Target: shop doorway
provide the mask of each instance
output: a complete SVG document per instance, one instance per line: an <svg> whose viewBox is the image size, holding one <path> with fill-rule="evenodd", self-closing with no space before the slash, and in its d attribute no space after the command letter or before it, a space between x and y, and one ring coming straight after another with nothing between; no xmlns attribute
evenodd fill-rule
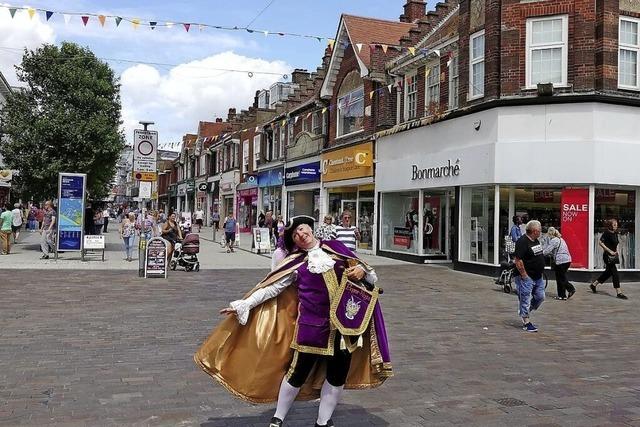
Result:
<svg viewBox="0 0 640 427"><path fill-rule="evenodd" d="M453 190L447 189L445 190L425 190L423 193L423 198L422 219L423 223L422 232L422 254L427 255L440 256L444 255L449 259L453 258L452 249L455 245L453 243L455 236L452 221L455 209L455 198Z"/></svg>

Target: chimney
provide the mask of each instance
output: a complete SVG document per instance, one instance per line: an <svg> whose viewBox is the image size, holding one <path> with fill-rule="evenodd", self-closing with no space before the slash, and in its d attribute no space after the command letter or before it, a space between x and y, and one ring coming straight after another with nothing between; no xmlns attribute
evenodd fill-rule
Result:
<svg viewBox="0 0 640 427"><path fill-rule="evenodd" d="M423 0L407 0L404 6L404 13L400 17L400 22L413 23L417 21L423 17L426 13L426 2Z"/></svg>
<svg viewBox="0 0 640 427"><path fill-rule="evenodd" d="M228 116L227 120L228 122L232 122L235 121L236 117L236 109L234 108L229 108L228 112Z"/></svg>
<svg viewBox="0 0 640 427"><path fill-rule="evenodd" d="M325 49L324 55L322 60L323 68L328 69L329 64L331 59L332 51L328 45Z"/></svg>
<svg viewBox="0 0 640 427"><path fill-rule="evenodd" d="M216 121L214 122L219 123L223 123L223 119L221 118L216 118Z"/></svg>
<svg viewBox="0 0 640 427"><path fill-rule="evenodd" d="M309 74L307 70L305 69L296 69L291 73L292 83L297 84L301 84L309 78Z"/></svg>

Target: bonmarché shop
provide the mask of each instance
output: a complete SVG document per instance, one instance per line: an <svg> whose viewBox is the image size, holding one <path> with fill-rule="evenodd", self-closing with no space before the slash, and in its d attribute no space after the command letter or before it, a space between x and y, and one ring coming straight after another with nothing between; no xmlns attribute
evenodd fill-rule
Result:
<svg viewBox="0 0 640 427"><path fill-rule="evenodd" d="M638 118L632 108L592 103L497 108L401 132L386 131L376 137L376 192L378 223L377 254L419 262L453 262L456 269L489 274L495 274L502 259L506 258L504 239L512 225L512 216L519 215L526 221L535 219L541 222L544 233L551 226L559 229L572 254L571 277L587 280L595 277L604 267L602 250L598 244L608 218L616 218L619 223L620 271L627 276L636 276L639 270L636 255L640 249L635 229L640 213L638 194L640 180L635 159L640 158L640 143L629 124Z"/></svg>

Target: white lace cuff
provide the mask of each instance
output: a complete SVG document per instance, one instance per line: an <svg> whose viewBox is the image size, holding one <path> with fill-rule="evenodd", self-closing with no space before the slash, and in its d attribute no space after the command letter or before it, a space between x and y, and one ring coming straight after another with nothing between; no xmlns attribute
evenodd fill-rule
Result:
<svg viewBox="0 0 640 427"><path fill-rule="evenodd" d="M230 303L230 307L236 310L236 315L240 324L244 326L247 322L249 314L251 307L249 303L245 300L237 300Z"/></svg>

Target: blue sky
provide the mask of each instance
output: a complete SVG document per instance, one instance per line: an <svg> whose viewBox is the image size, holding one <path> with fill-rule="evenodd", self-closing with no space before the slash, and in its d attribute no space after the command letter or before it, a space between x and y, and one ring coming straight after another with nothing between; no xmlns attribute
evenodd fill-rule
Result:
<svg viewBox="0 0 640 427"><path fill-rule="evenodd" d="M280 74L287 74L294 68L305 68L312 71L319 65L326 43L310 39L250 34L245 31L232 32L207 29L200 31L193 25L188 34L181 28L133 29L131 24L123 21L118 29L111 20L102 29L96 18L91 18L87 26L83 26L80 17L74 16L66 25L62 15L55 14L48 23L40 14L31 21L26 14L20 12L11 20L7 10L0 7L0 70L13 84L16 80L11 66L20 62L21 52L12 49L25 47L34 48L43 42L59 43L68 40L89 47L99 58L173 64L169 66L152 66L108 60L122 79L123 118L125 132L129 140L138 120L155 120L160 134L160 141L167 142L176 141L184 133L196 131L198 120L212 120L217 116L225 116L228 107L245 108L251 103L254 91L277 81ZM396 21L403 10L404 0L327 0L323 1L295 0L219 0L182 2L118 1L103 2L86 0L74 1L31 1L27 4L0 0L0 5L27 6L63 12L94 13L160 21L204 23L214 25L244 27L255 18L252 28L334 37L341 12ZM211 68L233 68L276 73L272 75L255 74L252 79L244 73L220 72ZM256 17L270 3L269 7Z"/></svg>

